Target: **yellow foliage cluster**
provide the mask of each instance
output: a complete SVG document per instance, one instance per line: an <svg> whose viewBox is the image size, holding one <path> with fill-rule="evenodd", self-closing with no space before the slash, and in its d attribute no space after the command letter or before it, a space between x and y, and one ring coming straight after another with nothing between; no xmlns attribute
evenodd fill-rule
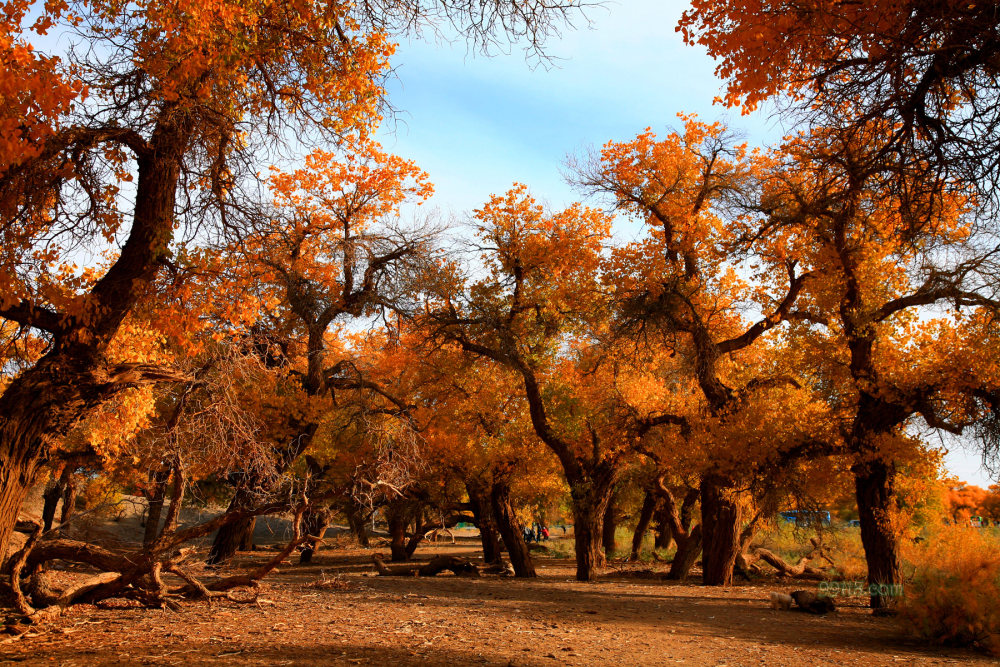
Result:
<svg viewBox="0 0 1000 667"><path fill-rule="evenodd" d="M965 526L945 526L930 538L909 547L908 560L917 564L913 580L906 585L904 604L901 609L901 618L908 629L922 638L949 645L974 646L1000 657L1000 542L983 531Z"/></svg>

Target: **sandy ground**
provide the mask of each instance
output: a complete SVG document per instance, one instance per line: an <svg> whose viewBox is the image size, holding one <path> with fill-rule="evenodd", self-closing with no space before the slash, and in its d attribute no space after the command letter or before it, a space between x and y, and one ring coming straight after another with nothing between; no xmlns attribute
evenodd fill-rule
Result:
<svg viewBox="0 0 1000 667"><path fill-rule="evenodd" d="M345 545L321 551L310 566L285 565L267 580L256 604L187 602L180 612L131 608L102 609L87 605L76 606L52 625L0 646L0 663L80 665L100 664L351 665L665 665L769 665L998 664L974 653L929 648L903 637L894 620L870 616L861 598L845 599L837 613L822 617L768 608L768 592L813 586L768 584L722 588L667 582L646 570L650 565L612 568L598 583L575 582L571 561L539 557L537 580L518 580L492 576L419 578L373 577L372 552ZM418 561L442 552L478 557L475 540L467 538L456 545L429 545L418 550ZM243 565L268 557L267 551L240 555Z"/></svg>

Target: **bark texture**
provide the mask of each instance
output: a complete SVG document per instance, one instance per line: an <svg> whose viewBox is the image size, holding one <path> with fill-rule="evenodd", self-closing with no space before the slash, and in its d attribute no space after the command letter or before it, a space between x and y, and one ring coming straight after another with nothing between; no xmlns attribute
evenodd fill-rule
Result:
<svg viewBox="0 0 1000 667"><path fill-rule="evenodd" d="M521 525L517 518L511 503L511 492L509 480L504 478L494 479L491 491L491 496L490 500L494 518L507 549L511 564L515 571L515 577L530 578L536 576L535 568L527 545L524 540Z"/></svg>

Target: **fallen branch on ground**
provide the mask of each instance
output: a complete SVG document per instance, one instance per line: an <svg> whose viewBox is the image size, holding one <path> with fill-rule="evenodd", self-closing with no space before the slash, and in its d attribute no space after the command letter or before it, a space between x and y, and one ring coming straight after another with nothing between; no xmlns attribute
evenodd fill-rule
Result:
<svg viewBox="0 0 1000 667"><path fill-rule="evenodd" d="M810 541L812 545L812 549L794 564L789 563L773 552L762 547L753 548L738 558L738 568L745 573L760 573L761 569L757 562L762 561L774 568L780 577L816 580L822 580L828 578L826 570L809 565L818 558L824 559L833 567L833 562L825 552L820 537L813 537Z"/></svg>
<svg viewBox="0 0 1000 667"><path fill-rule="evenodd" d="M429 562L421 566L415 565L387 566L384 561L384 557L380 554L374 554L373 560L379 575L384 576L435 576L444 571L450 571L459 576L468 576L479 577L478 567L470 560L453 556L436 556Z"/></svg>

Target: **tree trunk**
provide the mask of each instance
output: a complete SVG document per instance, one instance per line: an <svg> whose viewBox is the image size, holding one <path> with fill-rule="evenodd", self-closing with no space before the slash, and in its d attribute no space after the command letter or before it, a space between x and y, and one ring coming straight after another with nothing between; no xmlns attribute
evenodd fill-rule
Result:
<svg viewBox="0 0 1000 667"><path fill-rule="evenodd" d="M682 580L687 576L702 550L702 528L699 523L687 536L674 535L674 539L677 543L677 550L667 576L668 580Z"/></svg>
<svg viewBox="0 0 1000 667"><path fill-rule="evenodd" d="M406 541L406 529L408 522L406 514L406 508L403 503L395 502L386 507L386 516L390 537L391 562L403 562L407 560Z"/></svg>
<svg viewBox="0 0 1000 667"><path fill-rule="evenodd" d="M508 551L508 555L515 572L515 576L524 578L536 576L534 565L527 545L524 540L521 526L512 507L510 496L511 490L509 480L503 478L499 479L495 478L491 488L490 499L494 519Z"/></svg>
<svg viewBox="0 0 1000 667"><path fill-rule="evenodd" d="M580 581L590 581L596 578L598 570L605 565L605 555L603 547L603 528L604 518L613 493L614 471L597 481L591 479L571 481L571 497L574 520L574 541L577 565L576 579Z"/></svg>
<svg viewBox="0 0 1000 667"><path fill-rule="evenodd" d="M413 556L420 543L424 539L425 531L433 530L433 528L426 528L427 524L419 523L421 524L417 524L409 540L408 539L405 546L406 560L410 560ZM423 512L420 512L418 516L419 520L423 518Z"/></svg>
<svg viewBox="0 0 1000 667"><path fill-rule="evenodd" d="M679 512L672 493L660 477L656 482L663 499L663 506L660 513L660 518L668 528L678 546L667 578L671 580L681 580L686 577L702 549L702 528L700 524L690 529L694 508L700 494L697 489L688 489Z"/></svg>
<svg viewBox="0 0 1000 667"><path fill-rule="evenodd" d="M618 521L616 502L617 498L615 493L609 500L604 513L602 529L602 543L606 561L613 560L618 547L616 537L616 531L618 526L617 519Z"/></svg>
<svg viewBox="0 0 1000 667"><path fill-rule="evenodd" d="M489 494L482 481L469 479L465 481L473 515L479 532L483 550L483 560L487 563L495 563L501 559L502 553L499 530L493 514Z"/></svg>
<svg viewBox="0 0 1000 667"><path fill-rule="evenodd" d="M305 535L323 538L329 526L331 516L330 511L326 508L313 508L306 511L303 521L303 529ZM307 541L303 546L300 556L299 563L304 565L310 563L314 554L320 549L320 543L315 541Z"/></svg>
<svg viewBox="0 0 1000 667"><path fill-rule="evenodd" d="M146 522L144 530L143 544L149 547L159 534L162 510L165 498L166 485L169 475L169 470L154 472L151 476L151 485L148 497L148 504Z"/></svg>
<svg viewBox="0 0 1000 667"><path fill-rule="evenodd" d="M741 515L737 497L737 493L729 481L715 476L706 476L701 483L702 544L703 581L705 585L731 586L736 559L740 552Z"/></svg>
<svg viewBox="0 0 1000 667"><path fill-rule="evenodd" d="M861 526L861 536L866 556L871 608L877 610L891 607L896 593L903 586L898 554L898 542L891 525L892 512L895 508L894 485L896 472L894 463L874 460L854 465L856 496Z"/></svg>
<svg viewBox="0 0 1000 667"><path fill-rule="evenodd" d="M661 549L665 550L669 548L674 539L674 534L668 517L664 514L666 510L662 506L656 516L657 522L657 527L654 545L654 549Z"/></svg>
<svg viewBox="0 0 1000 667"><path fill-rule="evenodd" d="M598 569L604 566L604 555L601 542L602 533L603 513L595 511L593 507L582 505L575 505L573 509L574 519L574 542L577 566L576 579L580 581L591 581L596 579Z"/></svg>
<svg viewBox="0 0 1000 667"><path fill-rule="evenodd" d="M36 475L37 465L30 461L8 460L0 457L0 549L0 567L6 561L8 544L16 522L16 518L24 503L28 489Z"/></svg>
<svg viewBox="0 0 1000 667"><path fill-rule="evenodd" d="M633 535L629 560L634 561L638 560L643 540L647 531L656 508L657 500L655 494L650 490L646 490L644 498L637 524L635 529Z"/></svg>
<svg viewBox="0 0 1000 667"><path fill-rule="evenodd" d="M71 471L69 475L65 475L65 482L63 489L62 505L60 515L60 530L70 520L75 512L77 491L77 481L75 477L72 473L72 469L68 467Z"/></svg>
<svg viewBox="0 0 1000 667"><path fill-rule="evenodd" d="M58 504L64 493L64 488L66 480L71 472L69 463L63 463L61 469L53 470L53 476L47 486L43 496L44 501L42 514L43 532L47 532L51 530Z"/></svg>
<svg viewBox="0 0 1000 667"><path fill-rule="evenodd" d="M47 532L52 528L58 503L62 496L62 491L58 484L58 480L51 480L43 494L43 508L42 515L43 531Z"/></svg>
<svg viewBox="0 0 1000 667"><path fill-rule="evenodd" d="M350 530L361 547L369 548L369 536L364 516L360 508L353 501L348 501L344 511Z"/></svg>
<svg viewBox="0 0 1000 667"><path fill-rule="evenodd" d="M207 561L208 565L220 565L231 559L237 551L244 551L252 549L256 517L249 517L236 520L224 526L216 533ZM251 508L253 504L252 494L240 487L236 492L226 512L241 511Z"/></svg>
<svg viewBox="0 0 1000 667"><path fill-rule="evenodd" d="M48 458L50 442L67 431L84 416L126 388L147 380L132 370L121 376L107 365L103 354L125 319L155 277L169 253L174 229L176 193L182 157L188 145L187 127L175 123L183 122L183 114L166 113L155 121L146 146L136 153L136 176L135 203L128 234L115 261L81 301L83 313L59 315L61 334L54 337L52 348L30 368L13 379L0 394L0 558L5 557L9 539L28 489L35 481L42 465Z"/></svg>

